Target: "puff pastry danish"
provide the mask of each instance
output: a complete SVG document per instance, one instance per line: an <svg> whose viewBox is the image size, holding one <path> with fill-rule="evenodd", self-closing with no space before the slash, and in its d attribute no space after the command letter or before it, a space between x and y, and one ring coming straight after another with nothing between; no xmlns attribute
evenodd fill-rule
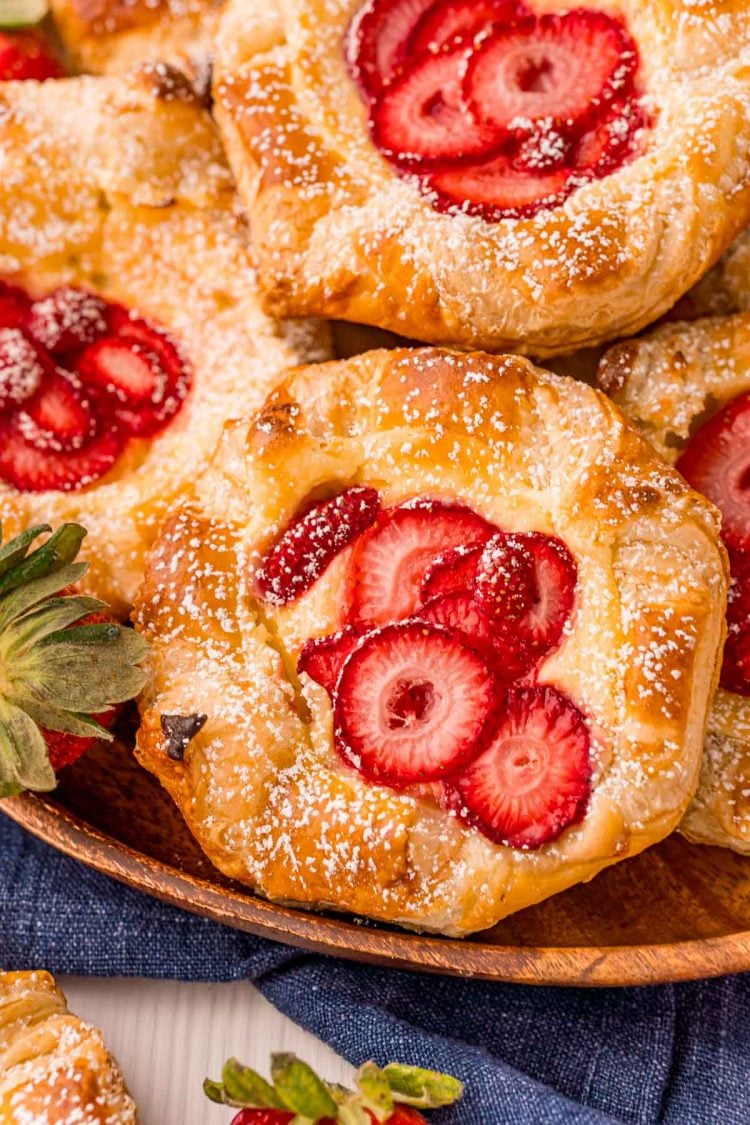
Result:
<svg viewBox="0 0 750 1125"><path fill-rule="evenodd" d="M0 338L0 518L9 537L31 523L77 521L89 529L84 554L91 566L84 584L122 613L127 612L142 574L144 554L166 510L202 470L227 419L258 408L281 371L294 362L328 355L326 331L303 323L284 327L261 312L243 221L236 211L233 185L213 125L183 77L160 66L144 68L126 77L6 84L0 91L0 145L4 154L0 201Z"/></svg>
<svg viewBox="0 0 750 1125"><path fill-rule="evenodd" d="M750 77L744 56L750 41L750 12L741 0L630 2L597 1L567 12L554 0L332 0L285 0L276 8L248 13L243 0L231 0L223 16L215 65L216 117L249 214L268 308L280 314L325 315L377 325L423 341L548 356L638 331L670 307L713 263L750 218Z"/></svg>
<svg viewBox="0 0 750 1125"><path fill-rule="evenodd" d="M216 866L274 899L339 908L412 927L458 935L476 931L641 850L673 830L694 792L722 625L726 578L715 510L657 456L606 398L590 388L539 370L522 359L424 349L371 352L350 360L294 371L251 421L229 424L210 472L200 481L196 499L173 510L150 556L134 619L151 643L152 679L143 697L136 755L172 794L193 833Z"/></svg>
<svg viewBox="0 0 750 1125"><path fill-rule="evenodd" d="M162 62L176 66L189 77L199 92L206 93L209 87L214 37L223 0L92 0L51 0L51 8L59 35L72 61L83 71L98 74L121 74L136 65L146 62Z"/></svg>
<svg viewBox="0 0 750 1125"><path fill-rule="evenodd" d="M104 1045L100 1033L69 1012L64 997L48 972L0 972L0 1118L6 1125L136 1125L139 1119L135 1105L128 1093L119 1067Z"/></svg>
<svg viewBox="0 0 750 1125"><path fill-rule="evenodd" d="M750 387L750 314L739 314L726 318L712 318L688 324L665 325L648 336L616 346L604 356L598 380L668 462L675 463L693 485L712 498L723 513L723 534L728 546L733 580L728 603L728 633L720 682L710 714L699 790L681 826L682 833L695 841L722 845L750 855L750 664L747 660L750 631L750 591L744 528L750 529L750 511L747 507L743 469L748 462L747 410Z"/></svg>

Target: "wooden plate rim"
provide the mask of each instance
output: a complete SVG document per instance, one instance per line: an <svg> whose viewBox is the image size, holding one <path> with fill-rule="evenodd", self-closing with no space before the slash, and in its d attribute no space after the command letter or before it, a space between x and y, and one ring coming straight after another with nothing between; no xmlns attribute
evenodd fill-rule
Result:
<svg viewBox="0 0 750 1125"><path fill-rule="evenodd" d="M168 903L238 929L308 950L397 968L527 984L598 987L668 983L750 970L750 931L682 942L631 946L516 947L368 928L334 916L315 914L213 884L166 865L107 836L71 812L34 794L5 799L0 807L12 819L51 846L105 874Z"/></svg>

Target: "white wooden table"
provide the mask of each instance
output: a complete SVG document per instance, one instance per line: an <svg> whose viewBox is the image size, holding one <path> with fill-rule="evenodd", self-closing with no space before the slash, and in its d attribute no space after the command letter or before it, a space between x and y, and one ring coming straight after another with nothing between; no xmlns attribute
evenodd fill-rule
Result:
<svg viewBox="0 0 750 1125"><path fill-rule="evenodd" d="M118 979L109 980L63 977L58 979L72 1010L102 1030L108 1045L119 1061L142 1116L143 1125L229 1125L233 1111L210 1103L201 1091L203 1077L219 1078L224 1060L233 1055L266 1074L270 1051L289 1050L298 1053L326 1078L348 1084L352 1069L325 1045L276 1011L253 986L244 982L216 985Z"/></svg>

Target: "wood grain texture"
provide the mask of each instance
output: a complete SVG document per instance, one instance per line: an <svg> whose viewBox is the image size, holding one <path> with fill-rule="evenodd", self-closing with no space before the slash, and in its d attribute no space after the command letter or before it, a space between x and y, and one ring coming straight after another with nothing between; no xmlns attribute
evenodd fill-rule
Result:
<svg viewBox="0 0 750 1125"><path fill-rule="evenodd" d="M351 1068L318 1039L301 1029L273 1008L251 984L216 985L121 979L108 980L65 977L58 979L73 1011L102 1030L107 1045L120 1063L145 1125L229 1125L233 1111L211 1104L201 1091L204 1076L218 1077L224 1060L233 1055L266 1074L270 1051L294 1051L328 1079L345 1083L351 1080Z"/></svg>
<svg viewBox="0 0 750 1125"><path fill-rule="evenodd" d="M55 795L23 795L0 803L5 813L53 846L109 875L164 900L236 928L308 949L363 961L434 972L529 983L596 986L642 984L707 977L750 969L750 862L726 850L696 846L675 835L633 860L622 862L590 882L508 918L493 929L463 941L418 935L343 916L319 915L267 902L218 873L202 854L165 792L139 767L123 744L99 748L65 773Z"/></svg>

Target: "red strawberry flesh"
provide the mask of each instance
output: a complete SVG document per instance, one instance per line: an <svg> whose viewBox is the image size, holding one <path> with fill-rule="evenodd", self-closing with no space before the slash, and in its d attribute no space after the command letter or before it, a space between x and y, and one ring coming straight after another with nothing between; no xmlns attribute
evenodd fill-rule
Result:
<svg viewBox="0 0 750 1125"><path fill-rule="evenodd" d="M526 6L512 0L443 0L429 7L418 21L408 42L406 54L413 59L428 51L436 52L459 41L471 40L480 32L494 25L507 25L528 17L531 13Z"/></svg>
<svg viewBox="0 0 750 1125"><path fill-rule="evenodd" d="M577 579L577 569L574 559L566 547L559 539L539 533L513 535L513 542L518 544L532 557L534 568L534 599L529 608L506 625L496 618L497 624L514 637L523 641L540 659L554 651L562 641L565 629L574 608Z"/></svg>
<svg viewBox="0 0 750 1125"><path fill-rule="evenodd" d="M423 182L425 189L435 194L435 206L440 210L461 211L494 222L506 218L521 218L530 217L542 209L557 206L572 189L569 170L563 168L536 174L520 171L514 167L512 157L504 153L481 162L446 166L426 173Z"/></svg>
<svg viewBox="0 0 750 1125"><path fill-rule="evenodd" d="M371 781L397 788L437 780L456 771L479 752L488 734L497 702L497 684L486 662L454 632L414 620L386 626L368 634L345 661L337 683L334 700L334 730L336 747L342 759Z"/></svg>
<svg viewBox="0 0 750 1125"><path fill-rule="evenodd" d="M176 414L182 405L188 385L180 367L177 382L171 375L171 371L165 368L158 353L134 338L106 336L97 341L84 351L77 361L76 368L84 384L104 395L111 404L111 412L121 427L129 433L141 436L157 434Z"/></svg>
<svg viewBox="0 0 750 1125"><path fill-rule="evenodd" d="M64 76L64 70L52 53L46 41L35 31L20 31L18 32L0 32L0 81L36 80L41 81L51 78L59 78Z"/></svg>
<svg viewBox="0 0 750 1125"><path fill-rule="evenodd" d="M509 623L517 621L529 613L539 596L534 559L521 538L500 533L487 543L482 552L476 570L475 589L477 598L491 619Z"/></svg>
<svg viewBox="0 0 750 1125"><path fill-rule="evenodd" d="M463 772L446 783L446 795L450 806L466 821L496 843L516 848L535 849L558 838L565 829L581 820L585 814L590 794L591 777L590 740L585 718L569 699L551 686L511 689L507 695L498 726L490 744Z"/></svg>
<svg viewBox="0 0 750 1125"><path fill-rule="evenodd" d="M0 424L0 478L22 491L35 492L48 491L74 491L92 484L107 473L114 465L122 449L122 439L111 430L104 431L79 449L61 452L49 449L41 450L25 438L19 426L12 421Z"/></svg>
<svg viewBox="0 0 750 1125"><path fill-rule="evenodd" d="M750 696L750 552L730 550L731 583L729 592L727 608L727 636L724 648L720 684L725 690L744 696Z"/></svg>
<svg viewBox="0 0 750 1125"><path fill-rule="evenodd" d="M26 401L37 392L45 376L50 370L54 372L54 365L45 357L20 328L2 327L0 331L0 413L15 408Z"/></svg>
<svg viewBox="0 0 750 1125"><path fill-rule="evenodd" d="M496 129L479 122L469 111L464 100L462 86L467 57L466 50L460 47L451 52L436 54L428 53L412 63L408 70L383 92L373 110L372 124L374 141L383 152L394 160L408 166L416 162L437 162L486 155L498 146Z"/></svg>
<svg viewBox="0 0 750 1125"><path fill-rule="evenodd" d="M27 441L41 451L61 452L81 449L97 432L97 422L91 405L74 379L60 368L46 373L38 390L23 406L15 416L14 423Z"/></svg>
<svg viewBox="0 0 750 1125"><path fill-rule="evenodd" d="M421 586L427 572L437 558L450 548L483 545L497 529L466 506L455 503L425 500L417 500L383 511L374 526L357 544L352 554L349 571L349 625L365 627L401 620L411 615L419 604Z"/></svg>
<svg viewBox="0 0 750 1125"><path fill-rule="evenodd" d="M321 576L336 556L371 526L377 517L380 506L379 496L375 489L364 486L355 486L347 489L332 499L315 504L294 519L275 541L262 559L255 575L255 589L261 600L279 606L292 602L304 594Z"/></svg>
<svg viewBox="0 0 750 1125"><path fill-rule="evenodd" d="M424 603L435 597L459 591L473 591L477 565L483 548L458 546L441 553L428 568L421 583L420 600Z"/></svg>
<svg viewBox="0 0 750 1125"><path fill-rule="evenodd" d="M63 286L32 304L29 322L29 331L36 340L56 355L63 356L91 343L106 331L107 323L106 317L107 305L100 297L83 289L71 286Z"/></svg>
<svg viewBox="0 0 750 1125"><path fill-rule="evenodd" d="M485 39L473 54L466 73L466 97L478 119L506 132L531 131L530 124L545 119L561 122L571 129L579 129L592 118L596 108L631 86L637 63L637 51L620 21L601 12L577 10L561 14L547 14L509 28L500 28Z"/></svg>
<svg viewBox="0 0 750 1125"><path fill-rule="evenodd" d="M735 550L750 550L750 392L735 398L721 409L695 434L677 463L677 467L690 484L718 507L722 516L722 536L729 547Z"/></svg>
<svg viewBox="0 0 750 1125"><path fill-rule="evenodd" d="M350 72L368 96L376 96L394 78L403 59L405 45L415 25L427 6L424 0L368 0L359 10L349 26L346 37L346 56Z"/></svg>
<svg viewBox="0 0 750 1125"><path fill-rule="evenodd" d="M493 626L493 622L470 592L457 590L444 595L439 595L427 602L416 611L416 618L449 628L458 633L464 642L477 650L490 665L498 680L507 683L528 677L533 670L537 659L532 649L526 645L524 638L510 631L499 633Z"/></svg>
<svg viewBox="0 0 750 1125"><path fill-rule="evenodd" d="M297 674L306 674L326 689L332 697L341 668L345 661L361 639L361 634L353 628L347 628L335 634L308 640L301 650L297 665Z"/></svg>
<svg viewBox="0 0 750 1125"><path fill-rule="evenodd" d="M0 327L26 329L31 306L31 300L23 289L0 280Z"/></svg>
<svg viewBox="0 0 750 1125"><path fill-rule="evenodd" d="M641 103L637 100L617 99L611 106L603 118L595 123L579 140L575 160L576 170L590 178L602 177L616 170L637 154L640 136L648 124L648 117Z"/></svg>
<svg viewBox="0 0 750 1125"><path fill-rule="evenodd" d="M257 1108L244 1108L233 1117L230 1125L287 1125L294 1120L296 1115L292 1112L277 1109Z"/></svg>

